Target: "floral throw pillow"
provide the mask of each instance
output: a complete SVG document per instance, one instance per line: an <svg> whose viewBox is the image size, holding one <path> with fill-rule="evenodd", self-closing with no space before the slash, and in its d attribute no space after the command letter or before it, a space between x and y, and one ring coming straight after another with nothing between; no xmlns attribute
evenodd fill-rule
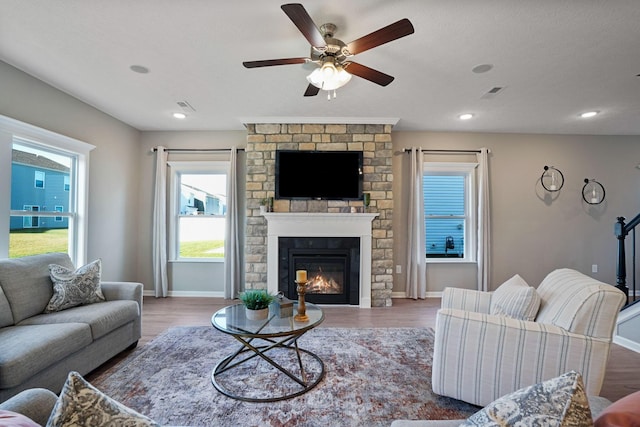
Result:
<svg viewBox="0 0 640 427"><path fill-rule="evenodd" d="M125 406L101 392L85 380L76 372L70 372L48 421L46 427L109 426L118 426L137 427L160 426L155 421Z"/></svg>
<svg viewBox="0 0 640 427"><path fill-rule="evenodd" d="M502 397L496 400L466 420L461 426L469 427L476 426L490 427L497 426L558 426L562 427L577 426L589 426L593 424L590 410L581 375L573 370L560 376L519 390Z"/></svg>
<svg viewBox="0 0 640 427"><path fill-rule="evenodd" d="M56 312L80 305L89 304L106 300L102 292L100 283L101 275L101 260L98 259L74 271L65 267L54 264L49 265L50 276L53 283L53 295L44 311L46 313Z"/></svg>

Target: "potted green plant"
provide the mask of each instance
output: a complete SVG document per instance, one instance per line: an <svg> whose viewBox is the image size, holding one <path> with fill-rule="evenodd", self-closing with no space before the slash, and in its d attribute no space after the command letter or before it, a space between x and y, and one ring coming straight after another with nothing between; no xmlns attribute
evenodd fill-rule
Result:
<svg viewBox="0 0 640 427"><path fill-rule="evenodd" d="M250 289L243 292L238 296L247 309L245 311L248 319L253 320L260 320L268 318L269 306L274 298L274 297L265 290L259 289Z"/></svg>
<svg viewBox="0 0 640 427"><path fill-rule="evenodd" d="M260 202L260 213L261 215L267 212L268 210L268 205L269 201L267 198L263 198Z"/></svg>

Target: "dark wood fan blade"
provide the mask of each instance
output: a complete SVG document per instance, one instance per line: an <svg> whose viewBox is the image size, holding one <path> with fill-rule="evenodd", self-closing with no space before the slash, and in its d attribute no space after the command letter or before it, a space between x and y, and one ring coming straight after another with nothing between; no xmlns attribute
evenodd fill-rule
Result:
<svg viewBox="0 0 640 427"><path fill-rule="evenodd" d="M360 38L351 42L347 46L350 53L354 55L408 35L414 33L414 28L410 21L405 18Z"/></svg>
<svg viewBox="0 0 640 427"><path fill-rule="evenodd" d="M309 84L304 94L305 97L310 96L316 96L319 92L320 90L321 89L311 84Z"/></svg>
<svg viewBox="0 0 640 427"><path fill-rule="evenodd" d="M301 57L303 58L295 58L275 59L269 60L247 61L243 62L243 65L247 68L255 68L262 67L283 65L296 64L302 64L306 62L308 58Z"/></svg>
<svg viewBox="0 0 640 427"><path fill-rule="evenodd" d="M285 4L280 7L291 20L312 46L319 48L326 47L326 43L321 33L314 22L305 9L301 4Z"/></svg>
<svg viewBox="0 0 640 427"><path fill-rule="evenodd" d="M344 65L344 69L349 73L365 79L382 86L386 86L391 83L394 79L394 77L381 72L376 70L354 62L349 62Z"/></svg>

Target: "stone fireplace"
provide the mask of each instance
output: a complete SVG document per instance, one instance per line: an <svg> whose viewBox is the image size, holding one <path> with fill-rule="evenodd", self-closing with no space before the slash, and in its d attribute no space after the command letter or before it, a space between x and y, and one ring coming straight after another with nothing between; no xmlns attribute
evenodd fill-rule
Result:
<svg viewBox="0 0 640 427"><path fill-rule="evenodd" d="M272 219L286 214L304 217L319 215L339 215L328 222L334 231L328 231L321 237L356 237L360 239L360 265L358 281L358 306L363 307L375 307L390 306L393 286L393 239L392 224L393 202L392 148L391 129L397 120L391 120L387 123L372 124L262 123L247 123L247 145L246 149L247 167L247 219L245 249L245 287L250 288L261 288L276 292L278 288L278 239L273 240L270 231ZM260 200L274 196L275 184L275 150L362 151L364 156L363 173L363 191L371 194L371 202L365 215L361 200L339 201L315 200L275 200L274 212L263 216L259 211ZM366 216L366 234L350 230L344 235L345 229L353 228L353 219ZM308 226L296 237L319 237ZM350 213L355 209L358 213Z"/></svg>

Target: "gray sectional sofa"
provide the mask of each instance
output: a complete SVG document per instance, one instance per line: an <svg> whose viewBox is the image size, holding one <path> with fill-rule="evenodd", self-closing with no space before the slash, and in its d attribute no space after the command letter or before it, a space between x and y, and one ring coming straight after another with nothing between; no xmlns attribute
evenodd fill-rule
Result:
<svg viewBox="0 0 640 427"><path fill-rule="evenodd" d="M23 390L31 388L46 388L56 393L60 392L70 370L85 375L127 348L134 347L141 336L142 284L129 282L101 282L101 289L106 301L87 305L83 305L48 314L42 313L53 295L53 285L49 275L49 264L55 264L74 269L68 254L54 253L21 258L0 260L0 403Z"/></svg>

